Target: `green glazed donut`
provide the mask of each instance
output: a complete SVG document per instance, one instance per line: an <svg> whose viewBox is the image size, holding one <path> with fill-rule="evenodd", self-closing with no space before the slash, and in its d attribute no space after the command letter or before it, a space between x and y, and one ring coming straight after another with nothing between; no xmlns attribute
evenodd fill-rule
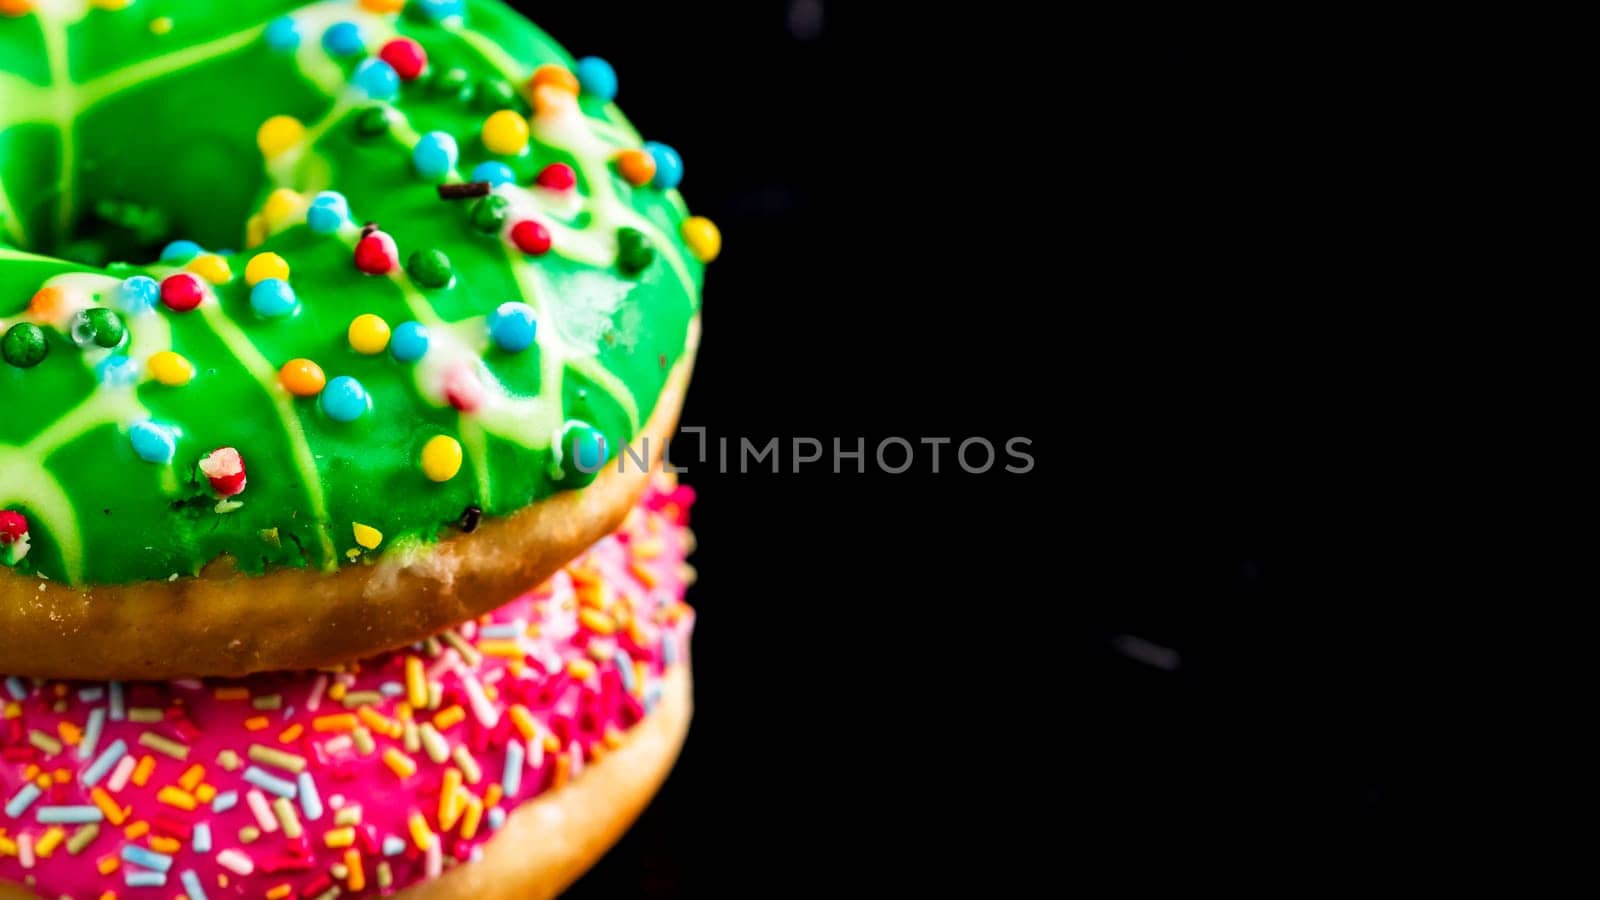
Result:
<svg viewBox="0 0 1600 900"><path fill-rule="evenodd" d="M287 0L0 0L0 510L1 577L25 584L116 585L193 577L221 557L251 576L290 567L324 572L425 548L464 523L506 515L583 485L641 433L675 367L692 353L703 270L721 244L714 225L689 213L675 188L683 168L670 147L645 143L612 103L608 66L577 62L525 19L494 0L291 2Z"/></svg>

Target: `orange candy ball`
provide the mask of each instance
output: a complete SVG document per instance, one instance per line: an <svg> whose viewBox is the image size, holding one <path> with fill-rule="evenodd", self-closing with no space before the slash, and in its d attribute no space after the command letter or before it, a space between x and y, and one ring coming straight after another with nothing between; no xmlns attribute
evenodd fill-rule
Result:
<svg viewBox="0 0 1600 900"><path fill-rule="evenodd" d="M38 320L52 322L60 318L63 312L64 294L56 287L44 287L34 294L29 305L29 311L32 317Z"/></svg>
<svg viewBox="0 0 1600 900"><path fill-rule="evenodd" d="M290 361L281 368L279 374L280 383L292 394L299 397L310 397L319 394L326 384L326 377L322 369L314 362L308 359L299 358Z"/></svg>
<svg viewBox="0 0 1600 900"><path fill-rule="evenodd" d="M656 166L654 159L650 154L642 150L635 149L621 152L615 158L618 172L626 181L635 186L640 187L650 183L655 176Z"/></svg>
<svg viewBox="0 0 1600 900"><path fill-rule="evenodd" d="M580 86L577 76L565 67L557 64L545 64L536 69L528 85L528 94L533 95L541 88L547 86L553 87L573 96L579 95Z"/></svg>

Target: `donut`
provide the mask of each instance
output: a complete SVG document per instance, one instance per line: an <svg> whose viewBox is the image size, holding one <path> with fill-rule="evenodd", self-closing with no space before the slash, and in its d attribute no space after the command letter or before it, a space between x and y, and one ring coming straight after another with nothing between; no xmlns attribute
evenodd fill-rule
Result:
<svg viewBox="0 0 1600 900"><path fill-rule="evenodd" d="M0 669L19 677L168 680L326 667L402 647L499 607L619 527L667 449L697 346L703 270L721 249L716 225L690 213L677 190L684 162L669 145L644 140L615 107L616 72L601 59L575 59L525 19L496 0L229 0L3 0L0 4Z"/></svg>
<svg viewBox="0 0 1600 900"><path fill-rule="evenodd" d="M0 900L16 897L356 897L395 893L408 898L553 897L594 861L642 809L677 754L689 716L688 642L695 615L684 602L690 490L658 479L616 534L604 538L541 585L493 611L409 648L328 670L158 683L72 681L0 677Z"/></svg>

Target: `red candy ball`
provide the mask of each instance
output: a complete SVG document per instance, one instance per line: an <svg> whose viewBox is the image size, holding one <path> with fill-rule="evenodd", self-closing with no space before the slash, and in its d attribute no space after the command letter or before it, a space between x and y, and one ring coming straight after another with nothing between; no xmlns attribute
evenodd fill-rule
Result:
<svg viewBox="0 0 1600 900"><path fill-rule="evenodd" d="M549 231L544 225L532 220L524 220L516 223L511 230L511 236L514 243L523 253L531 255L541 255L547 252L551 246L551 236Z"/></svg>
<svg viewBox="0 0 1600 900"><path fill-rule="evenodd" d="M399 253L394 239L382 231L374 231L362 237L355 248L355 265L361 271L370 275L387 275L399 266Z"/></svg>
<svg viewBox="0 0 1600 900"><path fill-rule="evenodd" d="M550 190L563 191L571 190L576 184L576 173L570 165L558 162L548 165L538 173L536 180L540 186Z"/></svg>
<svg viewBox="0 0 1600 900"><path fill-rule="evenodd" d="M401 37L394 39L383 45L379 53L379 58L393 68L402 81L410 82L420 77L427 65L427 55L423 48L413 39Z"/></svg>
<svg viewBox="0 0 1600 900"><path fill-rule="evenodd" d="M199 467L218 496L224 498L236 495L244 490L246 483L246 472L242 458L236 449L226 446L213 452L199 462Z"/></svg>
<svg viewBox="0 0 1600 900"><path fill-rule="evenodd" d="M11 510L0 510L0 546L14 544L28 534L29 526L26 518L19 513Z"/></svg>
<svg viewBox="0 0 1600 900"><path fill-rule="evenodd" d="M450 405L462 412L473 412L482 405L485 393L481 382L471 368L459 367L451 370L446 376L444 387L445 396Z"/></svg>
<svg viewBox="0 0 1600 900"><path fill-rule="evenodd" d="M190 273L179 273L168 277L161 282L160 293L162 303L174 312L186 312L195 309L205 297L205 287L200 278Z"/></svg>

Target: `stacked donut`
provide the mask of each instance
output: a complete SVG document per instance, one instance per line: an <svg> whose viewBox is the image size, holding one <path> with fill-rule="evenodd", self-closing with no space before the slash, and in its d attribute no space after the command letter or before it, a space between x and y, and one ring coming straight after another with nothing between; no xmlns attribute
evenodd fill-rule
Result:
<svg viewBox="0 0 1600 900"><path fill-rule="evenodd" d="M701 280L721 237L677 195L684 164L671 147L642 139L615 108L616 72L598 58L575 59L495 0L269 0L137 2L10 0L0 11L0 896L553 896L584 871L640 812L675 759L689 718L688 491L660 469L697 347Z"/></svg>

